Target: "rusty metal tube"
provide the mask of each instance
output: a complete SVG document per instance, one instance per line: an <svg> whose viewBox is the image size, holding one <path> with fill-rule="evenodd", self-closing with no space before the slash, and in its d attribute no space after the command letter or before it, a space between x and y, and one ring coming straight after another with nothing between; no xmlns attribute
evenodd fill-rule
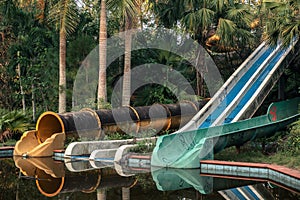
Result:
<svg viewBox="0 0 300 200"><path fill-rule="evenodd" d="M151 106L133 107L123 107L110 110L102 109L96 111L89 109L84 109L80 111L61 114L50 112L49 111L42 114L39 118L36 125L37 135L40 143L42 143L53 134L63 132L68 136L85 138L103 139L104 133L113 132L134 132L136 133L145 131L149 129L155 129L163 131L166 131L170 129L176 129L188 122L208 100L204 100L194 103L195 102L186 101L175 104L155 104Z"/></svg>

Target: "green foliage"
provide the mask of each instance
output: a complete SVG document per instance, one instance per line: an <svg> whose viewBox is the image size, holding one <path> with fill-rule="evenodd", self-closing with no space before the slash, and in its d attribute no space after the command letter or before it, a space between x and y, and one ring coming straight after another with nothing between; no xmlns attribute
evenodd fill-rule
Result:
<svg viewBox="0 0 300 200"><path fill-rule="evenodd" d="M177 72L185 78L190 85L185 86L186 82L182 83L181 88L192 86L195 91L197 87L196 82L195 72L195 68L183 58L179 56L174 53L163 50L155 49L151 49L138 52L133 52L132 55L135 58L132 63L135 67L146 63L157 63L162 64L169 67L162 69L157 70L157 72L151 70L151 75L147 76L147 74L143 77L147 77L148 80L144 81L154 84L148 84L141 87L134 91L133 98L133 105L138 106L151 105L155 103L162 103L164 104L175 103L183 99L188 100L195 100L195 96L192 95L194 91L187 91L177 88L180 83L176 80L177 76L174 76ZM169 48L179 51L186 51L183 41L183 45L174 45L174 42L168 43L166 41L166 46L168 45L173 46ZM161 73L166 74L160 85L155 83L157 82L155 73ZM155 66L148 65L149 69ZM158 78L161 74L157 74Z"/></svg>
<svg viewBox="0 0 300 200"><path fill-rule="evenodd" d="M110 11L114 12L114 15L119 18L124 20L130 19L135 17L137 14L138 13L137 8L136 1L132 0L111 0L107 0L106 3L107 3L107 7Z"/></svg>
<svg viewBox="0 0 300 200"><path fill-rule="evenodd" d="M3 0L1 4L0 23L1 42L0 59L0 107L12 110L21 108L22 95L20 91L20 79L24 88L27 111L32 105L30 101L34 92L36 109L41 113L46 110L57 111L58 97L58 41L59 37L54 24L45 23L53 20L57 22L63 18L62 24L73 34L69 35L67 43L67 100L68 111L72 106L72 89L78 69L86 56L97 45L99 34L99 2L84 1L79 11L73 1L70 5L67 1L48 2L42 12L38 6L23 9L16 2ZM217 32L221 37L220 44L237 47L237 55L241 59L236 59L228 55L227 61L221 54L220 64L221 74L225 74L225 80L239 63L231 60L242 60L249 54L248 50L254 46L253 41L257 42L261 32L260 26L251 32L249 26L258 15L258 9L253 5L216 0L212 1L194 0L189 1L169 0L159 0L145 3L151 8L145 16L139 16L149 22L145 28L163 26L181 32L188 31L192 37L205 46L205 41L213 34ZM132 52L132 68L147 63L158 63L169 66L183 75L196 90L197 86L195 69L178 56L166 51L150 49L145 49ZM267 16L272 16L265 27L276 28L289 25L284 33L291 38L291 34L295 34L300 20L296 20L299 14L298 2L286 1L293 4L285 4L281 6L274 3L267 5L271 1L266 1ZM175 89L169 89L164 85L160 86L151 84L138 89L132 99L135 106L148 105L155 103L173 103L178 101L178 96L182 99L189 98L187 94L178 94ZM124 16L131 16L136 10L134 1L129 0L122 2L107 1L113 10L108 11L108 29L109 35L120 31L120 22ZM107 91L109 100L115 82L122 76L124 61L122 57L110 65L107 72L107 80L108 86ZM85 105L96 107L96 99L86 99ZM21 70L21 77L15 72L19 63ZM43 20L35 17L45 11ZM274 31L273 37L277 37L281 31ZM164 45L170 45L167 39ZM212 52L218 49L211 47ZM104 105L106 109L111 105ZM286 85L291 88L291 83Z"/></svg>
<svg viewBox="0 0 300 200"><path fill-rule="evenodd" d="M242 146L240 153L233 147L228 148L220 152L215 155L215 159L225 160L246 162L267 163L282 165L289 167L300 169L300 120L291 125L287 131L278 132L273 136L269 138L262 138L258 140L248 143ZM237 156L231 156L235 154ZM266 145L261 145L263 143Z"/></svg>
<svg viewBox="0 0 300 200"><path fill-rule="evenodd" d="M300 154L300 120L292 124L287 133L279 142L279 148L282 153L292 156Z"/></svg>
<svg viewBox="0 0 300 200"><path fill-rule="evenodd" d="M134 138L130 135L117 132L113 132L115 133L107 133L105 136L104 140L120 140L126 139L130 139Z"/></svg>
<svg viewBox="0 0 300 200"><path fill-rule="evenodd" d="M15 137L15 139L19 139L19 138L24 132L33 128L32 123L31 125L30 120L24 112L15 110L17 111L6 112L6 114L3 110L2 113L0 117L0 141L4 141L13 137Z"/></svg>
<svg viewBox="0 0 300 200"><path fill-rule="evenodd" d="M150 141L146 139L145 140L139 141L137 142L137 146L131 149L132 152L139 153L148 153L152 152L155 147L155 142Z"/></svg>
<svg viewBox="0 0 300 200"><path fill-rule="evenodd" d="M98 108L101 109L112 109L112 107L110 103L108 102L103 101L103 99L98 100L101 102L98 102Z"/></svg>
<svg viewBox="0 0 300 200"><path fill-rule="evenodd" d="M20 108L21 104L21 99L23 95L25 96L25 100L26 106L32 105L31 104L32 93L41 98L35 98L37 109L42 108L44 110L51 109L55 106L56 107L53 97L55 97L56 89L55 83L57 82L56 70L53 66L54 60L52 56L50 59L51 49L54 45L55 35L45 24L39 22L36 18L36 9L22 9L15 5L11 2L12 9L3 16L3 23L4 29L9 29L11 33L3 32L5 41L11 41L5 53L9 61L2 62L5 70L2 74L7 74L2 81L8 87L3 89L10 91L5 93L6 99L1 100L0 104L4 105L11 110ZM20 84L22 84L24 95L20 93ZM17 71L18 67L20 70L20 77ZM9 98L10 104L5 103Z"/></svg>
<svg viewBox="0 0 300 200"><path fill-rule="evenodd" d="M300 2L298 1L286 0L288 1L279 1L263 0L263 8L262 10L265 15L266 20L265 33L265 38L270 44L275 45L280 41L282 42L284 46L288 46L295 37L299 39L300 27L299 15L300 7Z"/></svg>
<svg viewBox="0 0 300 200"><path fill-rule="evenodd" d="M134 106L148 105L152 105L154 103L160 103L167 104L174 103L178 101L176 97L168 88L158 85L152 84L152 85L141 88L137 93L138 94L137 97L134 102Z"/></svg>
<svg viewBox="0 0 300 200"><path fill-rule="evenodd" d="M75 1L61 0L51 6L49 14L49 22L54 23L58 28L59 26L59 31L62 32L66 33L68 35L76 31L76 28L79 22L78 14L78 8Z"/></svg>
<svg viewBox="0 0 300 200"><path fill-rule="evenodd" d="M209 48L206 44L206 41L215 33L220 37L218 42L221 48L227 47L229 49L239 47L238 51L242 51L247 45L253 43L253 39L256 35L256 32L251 32L250 24L257 16L256 8L254 4L250 5L243 3L235 3L231 1L216 0L212 1L200 0L182 1L178 0L160 0L155 5L154 12L159 19L159 23L163 24L167 28L177 27L180 22L182 28L191 34L193 38L197 40L200 44Z"/></svg>

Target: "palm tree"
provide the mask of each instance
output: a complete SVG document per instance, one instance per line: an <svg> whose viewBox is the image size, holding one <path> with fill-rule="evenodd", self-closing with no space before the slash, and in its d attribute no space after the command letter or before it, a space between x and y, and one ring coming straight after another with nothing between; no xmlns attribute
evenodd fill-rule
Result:
<svg viewBox="0 0 300 200"><path fill-rule="evenodd" d="M106 0L101 0L100 22L99 33L99 69L98 92L97 96L98 108L99 110L107 100L106 78L106 72L107 46L107 34L106 15Z"/></svg>
<svg viewBox="0 0 300 200"><path fill-rule="evenodd" d="M108 0L108 5L109 9L117 15L121 20L121 27L124 23L125 25L125 43L124 64L123 86L122 93L122 106L126 106L130 104L131 90L131 44L132 38L131 33L131 29L134 28L133 25L137 20L138 15L136 14L138 13L137 8L137 2L134 0Z"/></svg>
<svg viewBox="0 0 300 200"><path fill-rule="evenodd" d="M125 20L125 30L130 32L125 34L125 44L124 63L124 71L123 80L122 99L122 106L125 106L130 105L131 89L131 46L132 38L130 30L132 27L132 20L133 19L129 18Z"/></svg>
<svg viewBox="0 0 300 200"><path fill-rule="evenodd" d="M263 0L263 11L265 12L267 21L266 22L264 33L265 39L267 42L273 45L276 45L278 41L282 42L284 46L288 46L291 42L293 40L297 38L299 39L300 31L300 1L294 1L290 0L284 1L277 1Z"/></svg>
<svg viewBox="0 0 300 200"><path fill-rule="evenodd" d="M185 30L190 33L193 38L202 46L207 49L209 49L208 42L213 35L217 40L217 48L222 47L223 50L230 50L235 49L244 44L250 43L252 37L250 25L255 16L252 12L251 6L247 4L236 3L232 0L192 0L188 1L174 0L156 0L155 12L158 17L166 27L178 26L178 23ZM205 95L205 91L203 86L204 82L202 78L201 78L206 71L204 60L206 60L200 57L196 67L200 70L197 74L197 94L201 96Z"/></svg>
<svg viewBox="0 0 300 200"><path fill-rule="evenodd" d="M78 10L75 1L69 0L61 0L51 7L51 8L49 17L50 21L54 22L58 25L59 29L59 110L58 108L59 113L66 112L66 39L68 35L75 31L75 29L79 21L78 14Z"/></svg>

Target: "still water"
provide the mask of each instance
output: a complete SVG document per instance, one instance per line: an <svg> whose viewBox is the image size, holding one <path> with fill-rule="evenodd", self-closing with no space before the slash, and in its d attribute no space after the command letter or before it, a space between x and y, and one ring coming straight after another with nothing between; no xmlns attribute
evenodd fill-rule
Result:
<svg viewBox="0 0 300 200"><path fill-rule="evenodd" d="M224 199L300 199L300 191L284 188L265 182L257 182L252 180L228 179L224 179L215 177L201 176L199 169L187 170L174 169L134 168L128 169L121 166L111 166L108 163L107 167L96 169L90 166L90 163L84 161L76 162L55 160L51 158L36 158L32 159L12 158L0 159L0 189L1 187L0 199L7 200L27 200L51 199L60 200L69 200L73 199L84 200L128 200L161 199L165 200L169 199L173 200Z"/></svg>

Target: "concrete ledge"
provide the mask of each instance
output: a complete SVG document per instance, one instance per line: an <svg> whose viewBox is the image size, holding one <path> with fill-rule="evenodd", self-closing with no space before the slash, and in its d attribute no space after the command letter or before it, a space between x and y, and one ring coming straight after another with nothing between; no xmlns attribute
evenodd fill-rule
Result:
<svg viewBox="0 0 300 200"><path fill-rule="evenodd" d="M114 166L113 157L112 159L108 159L96 160L91 160L89 161L91 166L95 169L98 169L110 167L113 168Z"/></svg>
<svg viewBox="0 0 300 200"><path fill-rule="evenodd" d="M245 179L250 180L248 179L259 181L269 181L275 184L285 188L290 188L300 190L300 171L291 169L281 166L270 164L258 163L236 162L223 161L211 160L204 160L200 161L201 171L201 175L206 175L218 177L228 178Z"/></svg>
<svg viewBox="0 0 300 200"><path fill-rule="evenodd" d="M3 146L5 147L0 147L0 158L2 158L13 157L14 147L12 146Z"/></svg>
<svg viewBox="0 0 300 200"><path fill-rule="evenodd" d="M124 145L119 148L118 149L116 153L114 158L114 162L120 163L122 159L123 158L124 158L127 153L131 151L129 150L135 147L137 147L136 143L135 145Z"/></svg>
<svg viewBox="0 0 300 200"><path fill-rule="evenodd" d="M110 158L114 158L117 151L117 148L113 148L115 149L106 149L94 150L91 154L89 158L89 160L100 160Z"/></svg>
<svg viewBox="0 0 300 200"><path fill-rule="evenodd" d="M137 142L146 140L155 142L156 141L156 137L152 137L150 138L142 138L123 140L116 140L94 141L74 142L69 144L65 151L65 156L71 156L86 155L90 155L93 151L103 149L114 149L118 148L123 145L134 144Z"/></svg>
<svg viewBox="0 0 300 200"><path fill-rule="evenodd" d="M91 166L90 162L87 160L75 161L71 159L65 158L64 161L65 161L65 165L68 170L72 172L80 172L85 171L94 170L93 166Z"/></svg>

